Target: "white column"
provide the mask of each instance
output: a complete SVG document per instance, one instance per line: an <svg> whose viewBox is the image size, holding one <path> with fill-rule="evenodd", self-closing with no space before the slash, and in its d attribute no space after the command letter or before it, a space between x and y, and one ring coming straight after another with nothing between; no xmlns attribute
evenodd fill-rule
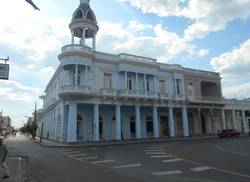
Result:
<svg viewBox="0 0 250 182"><path fill-rule="evenodd" d="M88 78L88 68L89 67L85 66L85 86L87 84Z"/></svg>
<svg viewBox="0 0 250 182"><path fill-rule="evenodd" d="M189 135L189 127L188 118L187 111L186 107L183 107L182 110L182 115L183 129L183 133L184 137L188 137Z"/></svg>
<svg viewBox="0 0 250 182"><path fill-rule="evenodd" d="M125 84L124 82L125 86L124 84L124 89L127 90L127 71L125 71L124 78Z"/></svg>
<svg viewBox="0 0 250 182"><path fill-rule="evenodd" d="M232 114L233 124L234 129L238 130L236 118L235 114L235 110L232 110Z"/></svg>
<svg viewBox="0 0 250 182"><path fill-rule="evenodd" d="M200 135L204 134L203 133L202 129L202 125L201 112L201 108L198 108L198 115L199 125Z"/></svg>
<svg viewBox="0 0 250 182"><path fill-rule="evenodd" d="M214 124L213 113L213 108L210 108L210 118L211 130L212 134L216 134L214 132L214 126L215 122Z"/></svg>
<svg viewBox="0 0 250 182"><path fill-rule="evenodd" d="M168 120L169 130L170 133L169 134L170 137L175 137L175 131L174 124L173 109L172 107L169 107L169 116Z"/></svg>
<svg viewBox="0 0 250 182"><path fill-rule="evenodd" d="M83 47L84 45L85 47L85 28L83 28L82 35L82 43L81 41Z"/></svg>
<svg viewBox="0 0 250 182"><path fill-rule="evenodd" d="M144 74L144 88L145 94L146 96L147 89L146 76L146 74Z"/></svg>
<svg viewBox="0 0 250 182"><path fill-rule="evenodd" d="M138 95L139 93L139 86L138 77L138 73L136 73L136 91Z"/></svg>
<svg viewBox="0 0 250 182"><path fill-rule="evenodd" d="M158 81L157 83L157 77L158 76L154 75L154 95L157 96L158 90L158 83L157 85Z"/></svg>
<svg viewBox="0 0 250 182"><path fill-rule="evenodd" d="M116 140L121 140L121 116L120 105L116 105L116 126L115 124L116 130Z"/></svg>
<svg viewBox="0 0 250 182"><path fill-rule="evenodd" d="M245 110L242 110L242 124L243 122L244 133L248 133L248 128L247 124L248 124L246 121Z"/></svg>
<svg viewBox="0 0 250 182"><path fill-rule="evenodd" d="M139 139L141 138L141 126L140 111L140 106L138 105L137 104L135 109L136 111L136 138Z"/></svg>
<svg viewBox="0 0 250 182"><path fill-rule="evenodd" d="M159 129L158 118L157 107L155 106L153 106L153 124L154 136L155 138L159 138Z"/></svg>
<svg viewBox="0 0 250 182"><path fill-rule="evenodd" d="M75 68L75 85L78 85L78 65L76 63Z"/></svg>
<svg viewBox="0 0 250 182"><path fill-rule="evenodd" d="M226 110L222 109L222 129L226 129L227 128L226 124L225 115L225 111Z"/></svg>
<svg viewBox="0 0 250 182"><path fill-rule="evenodd" d="M94 129L93 136L94 134L93 138L94 136L94 141L99 141L99 106L100 105L96 104L94 106L94 126L93 124Z"/></svg>
<svg viewBox="0 0 250 182"><path fill-rule="evenodd" d="M93 44L92 47L93 51L97 50L96 49L96 34L94 32L94 35L92 43Z"/></svg>
<svg viewBox="0 0 250 182"><path fill-rule="evenodd" d="M74 42L74 31L71 31L71 43L73 46Z"/></svg>
<svg viewBox="0 0 250 182"><path fill-rule="evenodd" d="M66 142L64 141L65 137L64 135L65 135L64 129L65 131L65 121L66 119L64 113L64 107L63 105L60 109L61 121L60 120L61 126L60 124L61 128L60 139L61 142Z"/></svg>
<svg viewBox="0 0 250 182"><path fill-rule="evenodd" d="M69 107L68 122L68 131L67 142L75 142L77 141L77 137L76 133L77 129L77 104L73 103L71 103L70 105L69 103Z"/></svg>

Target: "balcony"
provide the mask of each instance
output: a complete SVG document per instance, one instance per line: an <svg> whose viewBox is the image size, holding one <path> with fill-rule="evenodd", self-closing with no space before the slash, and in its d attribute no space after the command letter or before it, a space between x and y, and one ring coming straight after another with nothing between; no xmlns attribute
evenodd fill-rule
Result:
<svg viewBox="0 0 250 182"><path fill-rule="evenodd" d="M102 88L100 91L102 95L107 96L116 96L116 89L106 88Z"/></svg>
<svg viewBox="0 0 250 182"><path fill-rule="evenodd" d="M137 97L146 98L153 97L157 97L156 92L152 91L136 90L130 90L122 89L118 91L118 95L121 97Z"/></svg>
<svg viewBox="0 0 250 182"><path fill-rule="evenodd" d="M62 50L63 54L65 52L77 51L77 52L79 51L91 53L92 51L93 50L89 47L78 44L69 44L71 45L67 45L63 47L62 46Z"/></svg>
<svg viewBox="0 0 250 182"><path fill-rule="evenodd" d="M187 99L189 102L200 103L207 103L218 104L222 104L224 103L224 99L223 97L219 97L218 95L218 97L206 96L197 96L195 97L190 97Z"/></svg>
<svg viewBox="0 0 250 182"><path fill-rule="evenodd" d="M159 92L158 95L159 98L162 99L169 99L170 94L168 93Z"/></svg>
<svg viewBox="0 0 250 182"><path fill-rule="evenodd" d="M63 87L62 85L59 93L59 97L63 97L72 96L70 97L79 96L84 96L88 95L87 96L92 94L92 90L90 86L88 85L64 85Z"/></svg>

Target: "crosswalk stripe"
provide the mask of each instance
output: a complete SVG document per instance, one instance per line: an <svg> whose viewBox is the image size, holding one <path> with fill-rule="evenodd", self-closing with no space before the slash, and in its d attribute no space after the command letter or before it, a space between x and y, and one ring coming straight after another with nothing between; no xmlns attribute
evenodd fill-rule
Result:
<svg viewBox="0 0 250 182"><path fill-rule="evenodd" d="M158 172L154 172L151 174L160 176L165 175L169 175L178 174L182 174L182 171L178 170L174 170L176 171L166 171Z"/></svg>
<svg viewBox="0 0 250 182"><path fill-rule="evenodd" d="M95 157L90 157L80 158L77 160L84 160L93 159L97 159L99 157L97 156L93 156Z"/></svg>
<svg viewBox="0 0 250 182"><path fill-rule="evenodd" d="M171 155L153 155L149 157L153 158L168 158L173 156Z"/></svg>
<svg viewBox="0 0 250 182"><path fill-rule="evenodd" d="M163 155L167 153L164 152L147 152L148 155Z"/></svg>
<svg viewBox="0 0 250 182"><path fill-rule="evenodd" d="M162 162L166 163L175 162L182 161L184 159L179 159L178 158L174 159L164 160Z"/></svg>
<svg viewBox="0 0 250 182"><path fill-rule="evenodd" d="M131 164L127 165L115 166L114 168L120 169L121 168L126 168L135 167L139 167L142 165L140 164Z"/></svg>
<svg viewBox="0 0 250 182"><path fill-rule="evenodd" d="M161 152L161 150L159 149L148 149L143 151L147 152Z"/></svg>
<svg viewBox="0 0 250 182"><path fill-rule="evenodd" d="M75 150L73 150L57 150L60 152L71 152Z"/></svg>
<svg viewBox="0 0 250 182"><path fill-rule="evenodd" d="M116 160L103 160L105 161L100 161L90 162L93 164L105 163L114 162Z"/></svg>
<svg viewBox="0 0 250 182"><path fill-rule="evenodd" d="M80 153L80 151L72 151L68 152L64 152L64 154L70 154L68 155L73 154Z"/></svg>
<svg viewBox="0 0 250 182"><path fill-rule="evenodd" d="M73 154L69 156L76 157L80 156L84 156L88 155L84 153L82 154Z"/></svg>
<svg viewBox="0 0 250 182"><path fill-rule="evenodd" d="M207 166L203 166L201 167L191 168L190 170L197 172L200 172L212 169L211 167Z"/></svg>

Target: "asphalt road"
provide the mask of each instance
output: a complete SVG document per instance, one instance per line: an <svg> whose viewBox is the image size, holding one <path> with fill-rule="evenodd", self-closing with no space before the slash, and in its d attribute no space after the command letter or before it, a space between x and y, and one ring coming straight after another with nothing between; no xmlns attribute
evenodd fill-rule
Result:
<svg viewBox="0 0 250 182"><path fill-rule="evenodd" d="M8 162L11 163L11 159L20 156L27 157L28 160L23 165L23 170L28 177L24 178L26 181L53 182L80 182L84 181L91 182L107 181L124 182L139 182L143 181L148 182L164 182L168 181L173 182L250 182L250 137L243 137L231 139L215 139L201 140L182 142L174 142L151 144L139 144L133 145L115 146L80 148L52 148L44 148L37 144L22 136L17 136L16 138L12 138L7 141L10 153Z"/></svg>

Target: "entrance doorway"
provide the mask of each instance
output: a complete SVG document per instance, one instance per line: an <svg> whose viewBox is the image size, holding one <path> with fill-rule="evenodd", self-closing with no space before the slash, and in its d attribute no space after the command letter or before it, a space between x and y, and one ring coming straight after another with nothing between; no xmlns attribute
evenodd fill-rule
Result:
<svg viewBox="0 0 250 182"><path fill-rule="evenodd" d="M164 137L169 136L169 130L168 121L168 117L166 116L161 116L160 119L161 127L161 131L160 129L161 133L161 136Z"/></svg>
<svg viewBox="0 0 250 182"><path fill-rule="evenodd" d="M103 119L100 115L99 117L99 135L100 139L103 139Z"/></svg>
<svg viewBox="0 0 250 182"><path fill-rule="evenodd" d="M77 115L77 140L79 141L83 140L83 119L81 115Z"/></svg>
<svg viewBox="0 0 250 182"><path fill-rule="evenodd" d="M206 134L207 132L206 125L206 121L205 114L203 113L201 113L201 124L202 134Z"/></svg>
<svg viewBox="0 0 250 182"><path fill-rule="evenodd" d="M115 139L116 131L116 119L115 115L112 119L112 136L111 136L113 140Z"/></svg>

